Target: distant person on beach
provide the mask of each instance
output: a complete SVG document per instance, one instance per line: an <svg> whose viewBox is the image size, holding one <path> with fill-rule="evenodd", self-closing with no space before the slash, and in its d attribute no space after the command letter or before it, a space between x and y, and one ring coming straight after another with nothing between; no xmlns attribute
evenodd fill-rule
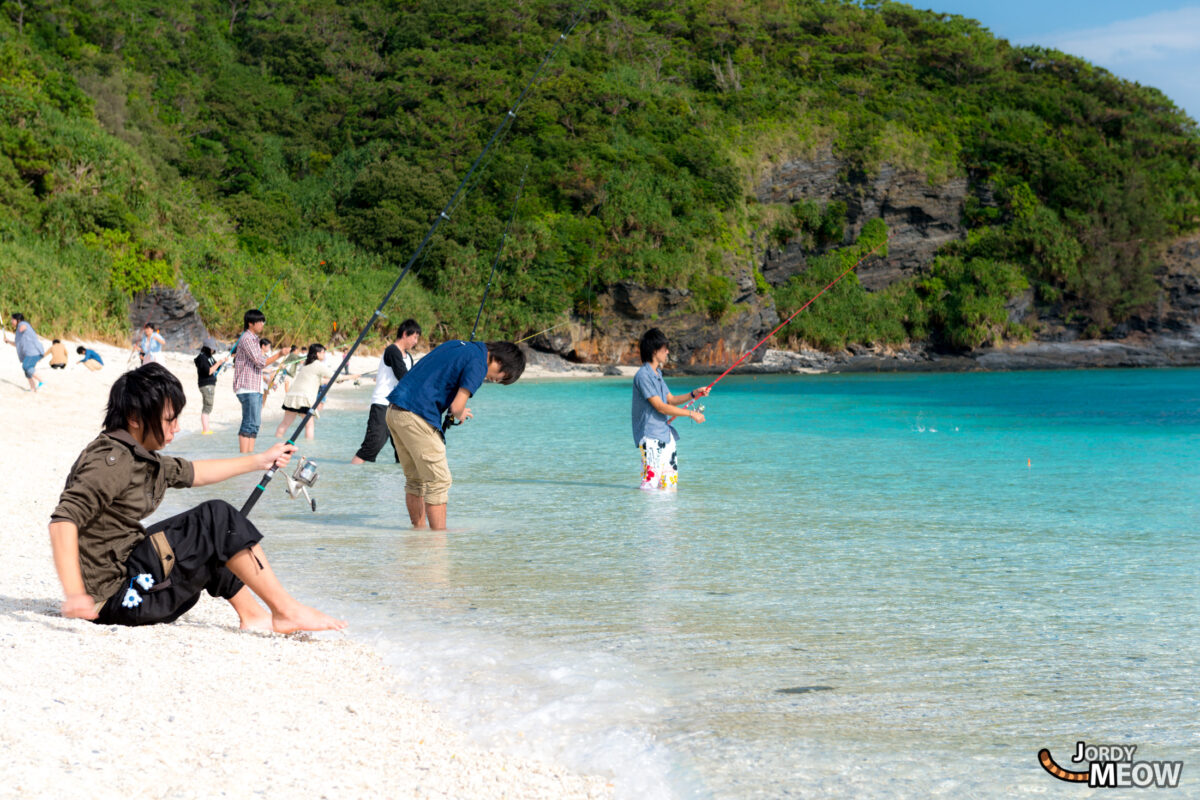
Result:
<svg viewBox="0 0 1200 800"><path fill-rule="evenodd" d="M76 349L77 354L84 357L78 362L93 371L99 371L103 366L103 360L99 354L93 350L80 345Z"/></svg>
<svg viewBox="0 0 1200 800"><path fill-rule="evenodd" d="M202 435L209 435L213 433L209 425L209 416L212 412L217 382L217 372L230 356L226 354L219 359L215 358L216 342L211 340L204 343L194 361L197 369L198 386L202 399L202 409L201 413Z"/></svg>
<svg viewBox="0 0 1200 800"><path fill-rule="evenodd" d="M272 356L266 355L259 343L259 338L265 326L265 316L261 310L251 309L244 312L244 329L237 343L234 356L234 389L242 408L242 418L238 433L239 451L243 453L252 453L261 423L263 381L262 374L264 368L286 354L281 350Z"/></svg>
<svg viewBox="0 0 1200 800"><path fill-rule="evenodd" d="M15 331L13 344L16 348L18 358L21 362L23 372L29 383L32 392L36 393L43 384L36 371L37 365L44 356L45 351L36 333L30 324L21 313L13 312L11 318Z"/></svg>
<svg viewBox="0 0 1200 800"><path fill-rule="evenodd" d="M667 336L658 328L651 328L644 333L639 342L639 352L643 364L634 377L632 397L632 417L633 437L642 457L641 489L674 491L677 487L677 461L676 442L679 437L670 420L675 417L689 417L702 424L706 418L699 410L684 408L678 405L708 395L708 387L702 387L683 395L670 395L661 371L668 361L669 351Z"/></svg>
<svg viewBox="0 0 1200 800"><path fill-rule="evenodd" d="M49 354L50 358L49 364L52 369L64 369L67 367L69 356L66 348L59 339L53 339Z"/></svg>
<svg viewBox="0 0 1200 800"><path fill-rule="evenodd" d="M412 367L414 362L411 352L418 342L421 334L419 323L410 318L400 324L394 341L384 350L376 371L376 385L372 396L366 431L362 444L350 464L373 463L386 442L390 441L386 418L388 406L388 396L397 384ZM400 460L393 443L392 448L397 464Z"/></svg>
<svg viewBox="0 0 1200 800"><path fill-rule="evenodd" d="M340 629L346 624L294 600L280 584L259 545L262 535L237 509L215 499L144 529L139 522L155 512L168 489L210 485L238 475L287 465L295 448L281 443L263 453L216 460L191 461L159 453L177 433L185 399L182 385L163 365L151 363L120 376L111 388L102 433L85 448L74 463L49 527L54 563L64 591L61 607L64 617L88 619L102 624L141 625L174 621L196 604L202 590L230 601L243 628L280 632ZM259 605L254 595L266 603L268 610Z"/></svg>
<svg viewBox="0 0 1200 800"><path fill-rule="evenodd" d="M299 369L284 398L282 405L284 416L275 432L276 439L285 436L292 422L298 417L305 417L315 402L323 383L331 379L336 369L329 364L325 347L319 343L314 343L309 346L304 363ZM312 440L315 436L315 417L309 417L305 426L305 438Z"/></svg>
<svg viewBox="0 0 1200 800"><path fill-rule="evenodd" d="M474 415L465 405L485 381L510 385L525 371L525 356L514 343L500 341L487 343L452 340L440 345L416 363L388 396L387 424L406 479L406 505L413 527L445 530L446 510L451 477L446 458L445 426L460 424Z"/></svg>
<svg viewBox="0 0 1200 800"><path fill-rule="evenodd" d="M159 332L157 327L151 322L146 322L143 328L143 335L138 344L138 349L141 355L142 364L153 363L162 363L161 355L165 340Z"/></svg>

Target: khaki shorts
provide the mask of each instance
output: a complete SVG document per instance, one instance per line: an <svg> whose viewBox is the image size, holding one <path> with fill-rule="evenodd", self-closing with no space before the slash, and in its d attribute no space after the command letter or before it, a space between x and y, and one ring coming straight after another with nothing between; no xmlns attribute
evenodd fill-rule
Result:
<svg viewBox="0 0 1200 800"><path fill-rule="evenodd" d="M202 398L202 414L207 414L211 413L213 409L215 391L216 385L207 385L198 387Z"/></svg>
<svg viewBox="0 0 1200 800"><path fill-rule="evenodd" d="M390 405L386 415L386 420L396 452L406 477L406 494L422 497L428 505L446 505L451 477L446 458L445 445L439 433L425 420L412 412Z"/></svg>

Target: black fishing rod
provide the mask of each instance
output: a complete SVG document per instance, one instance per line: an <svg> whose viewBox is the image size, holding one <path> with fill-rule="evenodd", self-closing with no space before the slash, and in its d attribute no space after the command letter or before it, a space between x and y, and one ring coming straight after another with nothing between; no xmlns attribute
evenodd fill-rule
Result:
<svg viewBox="0 0 1200 800"><path fill-rule="evenodd" d="M327 383L320 389L316 398L285 444L293 445L334 383L346 368L352 355L375 324L403 279L415 264L441 224L449 218L460 195L499 136L511 126L517 111L545 68L586 13L588 6L586 1L560 35L491 136L446 205L438 215L416 250L369 319ZM248 515L277 471L277 467L272 465L252 491L241 510L242 515ZM302 459L297 471L297 480L311 485L316 478L315 466Z"/></svg>
<svg viewBox="0 0 1200 800"><path fill-rule="evenodd" d="M519 203L528 169L527 163L514 199L509 219L503 232L496 256L493 262L488 280L469 339L470 343L474 341L479 322L487 300L491 285L504 250L509 230L514 219ZM451 410L447 409L442 420L441 433L444 441L446 432L452 426L462 424L460 420L455 419Z"/></svg>
<svg viewBox="0 0 1200 800"><path fill-rule="evenodd" d="M523 172L519 186L514 199L509 219L503 232L498 251L494 260L485 290L470 336L469 341L473 342L480 320L482 312L485 306L493 279L504 250L508 234L515 216L527 174L528 168L528 163Z"/></svg>

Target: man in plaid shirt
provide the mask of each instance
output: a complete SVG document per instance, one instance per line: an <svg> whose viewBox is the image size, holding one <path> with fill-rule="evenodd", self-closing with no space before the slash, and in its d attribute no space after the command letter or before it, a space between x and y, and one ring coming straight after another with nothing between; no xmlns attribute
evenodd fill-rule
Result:
<svg viewBox="0 0 1200 800"><path fill-rule="evenodd" d="M264 368L285 355L282 348L269 358L260 349L259 338L265 326L265 316L261 310L251 309L244 313L244 329L238 341L234 356L234 389L242 408L242 421L238 433L240 453L253 453L255 441L261 422L262 401L262 374Z"/></svg>

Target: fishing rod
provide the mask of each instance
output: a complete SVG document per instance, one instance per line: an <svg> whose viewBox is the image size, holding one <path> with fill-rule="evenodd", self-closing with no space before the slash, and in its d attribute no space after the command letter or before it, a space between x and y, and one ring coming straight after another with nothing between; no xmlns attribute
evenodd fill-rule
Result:
<svg viewBox="0 0 1200 800"><path fill-rule="evenodd" d="M312 313L322 293L333 275L331 272L322 284L300 325L296 327L302 333L303 329ZM287 358L284 358L271 377L267 384L267 388L263 391L263 398L265 403L267 395L272 391L281 372L290 364ZM320 265L324 266L326 262L321 260Z"/></svg>
<svg viewBox="0 0 1200 800"><path fill-rule="evenodd" d="M527 163L514 199L509 219L503 232L499 247L493 263L485 290L470 336L469 341L473 342L495 273L504 250L508 234L515 216L526 178L528 169Z"/></svg>
<svg viewBox="0 0 1200 800"><path fill-rule="evenodd" d="M517 210L528 170L528 163L523 173L518 189L514 198L512 209L498 248L472 330L468 341L474 342L481 315L486 303L492 282L505 247L507 236ZM440 432L444 441L446 432L450 427L459 425L463 422L456 419L451 410L447 409L443 417Z"/></svg>
<svg viewBox="0 0 1200 800"><path fill-rule="evenodd" d="M319 390L317 397L285 443L292 446L338 377L347 367L352 355L374 325L400 284L401 280L406 276L442 223L450 218L450 214L464 189L499 136L511 126L519 108L547 65L582 19L589 7L587 0L557 39L492 134L445 206L437 216L416 250L369 319L353 344L348 350L327 384ZM273 464L262 477L241 509L242 515L248 515L277 471L277 467ZM310 486L316 479L316 464L309 460L302 458L293 479Z"/></svg>
<svg viewBox="0 0 1200 800"><path fill-rule="evenodd" d="M213 375L214 378L218 377L224 369L232 360L238 345L245 332L245 328L239 335L230 348L227 360L224 361ZM274 290L283 279L285 274L281 274L268 291L263 300L256 308L260 309L264 308Z"/></svg>
<svg viewBox="0 0 1200 800"><path fill-rule="evenodd" d="M743 355L708 385L703 388L710 390L714 386L761 346L844 277L855 269L882 247L886 245L890 237L875 246L823 288ZM693 397L684 407L690 407L698 399Z"/></svg>

